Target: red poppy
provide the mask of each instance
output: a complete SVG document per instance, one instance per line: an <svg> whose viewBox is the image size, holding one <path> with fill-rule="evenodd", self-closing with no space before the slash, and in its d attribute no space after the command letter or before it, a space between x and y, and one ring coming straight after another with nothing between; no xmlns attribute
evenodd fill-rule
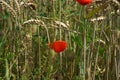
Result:
<svg viewBox="0 0 120 80"><path fill-rule="evenodd" d="M56 41L52 43L50 43L47 45L57 53L59 53L63 51L64 51L67 46L67 43L64 41L59 41L61 40L57 41Z"/></svg>
<svg viewBox="0 0 120 80"><path fill-rule="evenodd" d="M92 0L76 0L79 4L84 5L86 5L92 3Z"/></svg>

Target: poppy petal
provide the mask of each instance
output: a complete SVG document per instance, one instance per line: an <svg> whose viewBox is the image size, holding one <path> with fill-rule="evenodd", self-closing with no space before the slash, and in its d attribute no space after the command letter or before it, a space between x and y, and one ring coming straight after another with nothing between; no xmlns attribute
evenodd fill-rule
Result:
<svg viewBox="0 0 120 80"><path fill-rule="evenodd" d="M57 53L61 53L60 52L64 51L67 45L68 44L64 41L55 41L55 42L51 44L51 42L48 46L52 49Z"/></svg>
<svg viewBox="0 0 120 80"><path fill-rule="evenodd" d="M92 3L92 0L76 0L79 4L84 5L86 5Z"/></svg>

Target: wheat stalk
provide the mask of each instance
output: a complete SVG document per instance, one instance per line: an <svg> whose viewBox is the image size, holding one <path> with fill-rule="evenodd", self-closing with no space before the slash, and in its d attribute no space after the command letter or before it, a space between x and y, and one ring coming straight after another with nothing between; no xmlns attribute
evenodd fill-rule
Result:
<svg viewBox="0 0 120 80"><path fill-rule="evenodd" d="M44 22L40 20L35 19L31 19L26 21L23 23L23 25L28 24L35 24L44 25Z"/></svg>
<svg viewBox="0 0 120 80"><path fill-rule="evenodd" d="M11 13L15 18L16 16L16 12L15 11L9 4L2 0L0 0L1 3L8 8Z"/></svg>
<svg viewBox="0 0 120 80"><path fill-rule="evenodd" d="M20 14L20 4L19 6L18 0L14 0L15 2L18 14Z"/></svg>
<svg viewBox="0 0 120 80"><path fill-rule="evenodd" d="M23 24L23 25L28 24L35 24L43 26L46 30L48 39L48 42L50 42L50 39L48 29L44 22L40 20L36 19L32 19L25 21Z"/></svg>

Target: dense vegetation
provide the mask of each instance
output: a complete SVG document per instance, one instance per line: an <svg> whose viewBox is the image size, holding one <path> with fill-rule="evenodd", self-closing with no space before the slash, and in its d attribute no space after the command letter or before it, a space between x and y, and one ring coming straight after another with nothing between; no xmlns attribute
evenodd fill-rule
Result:
<svg viewBox="0 0 120 80"><path fill-rule="evenodd" d="M0 0L0 80L119 80L120 78L120 20L120 3L116 0L94 0L92 3L85 6L81 5L74 0ZM54 52L53 50L48 47L48 43L56 41L57 40L62 40L67 42L67 47L64 52L58 53Z"/></svg>

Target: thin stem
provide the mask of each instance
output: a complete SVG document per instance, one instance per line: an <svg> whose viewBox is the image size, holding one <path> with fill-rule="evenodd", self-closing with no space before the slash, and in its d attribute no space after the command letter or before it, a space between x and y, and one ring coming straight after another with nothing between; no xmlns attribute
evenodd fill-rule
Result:
<svg viewBox="0 0 120 80"><path fill-rule="evenodd" d="M86 19L84 17L84 40L83 45L84 43L83 48L84 60L84 79L82 80L86 80L85 79L86 75L85 77L86 71L86 35L87 31L86 30L87 24L86 23ZM83 15L87 14L86 13L85 10L85 6L84 8L84 12Z"/></svg>
<svg viewBox="0 0 120 80"><path fill-rule="evenodd" d="M61 10L62 12L61 4L61 0L59 0L59 6L60 10L59 15L59 19L61 22ZM62 69L62 53L60 53L60 72ZM62 30L60 29L59 28L60 32L60 41L62 38ZM59 26L61 29L61 24Z"/></svg>

